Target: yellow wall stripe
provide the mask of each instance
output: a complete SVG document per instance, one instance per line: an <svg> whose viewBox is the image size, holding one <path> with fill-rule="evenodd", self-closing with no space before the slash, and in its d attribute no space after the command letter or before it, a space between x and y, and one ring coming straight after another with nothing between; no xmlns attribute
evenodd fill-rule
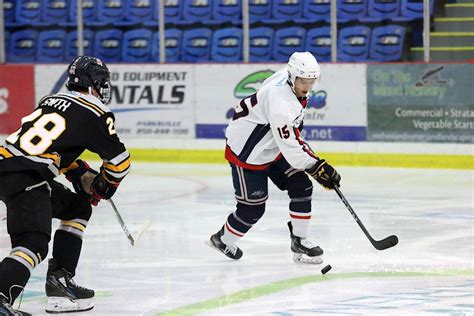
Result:
<svg viewBox="0 0 474 316"><path fill-rule="evenodd" d="M457 169L469 169L474 170L474 156L470 155L447 155L435 154L375 153L330 153L318 152L318 156L322 157L335 166L354 166L387 167L422 168ZM132 161L143 162L193 163L228 163L225 159L223 150L190 150L168 149L129 149ZM100 159L97 155L86 151L83 155L85 160Z"/></svg>

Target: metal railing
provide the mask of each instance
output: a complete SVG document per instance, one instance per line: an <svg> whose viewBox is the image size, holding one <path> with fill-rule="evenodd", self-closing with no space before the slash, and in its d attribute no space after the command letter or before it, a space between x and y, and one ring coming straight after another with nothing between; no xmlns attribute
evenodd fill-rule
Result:
<svg viewBox="0 0 474 316"><path fill-rule="evenodd" d="M159 62L162 63L166 62L165 45L165 17L164 10L165 0L156 0L159 19L157 23L157 28L159 32ZM337 35L338 31L337 24L337 0L330 0L331 4L330 8L330 25L331 47L331 62L337 62ZM242 20L243 42L243 62L248 64L249 60L249 7L249 0L242 0ZM430 6L430 0L424 0L423 25L423 37L424 61L429 63L430 59ZM82 6L83 0L75 0L77 5L77 36L78 55L84 54L84 39L83 34L84 28ZM6 63L5 33L5 26L3 9L4 5L3 0L0 0L0 63Z"/></svg>

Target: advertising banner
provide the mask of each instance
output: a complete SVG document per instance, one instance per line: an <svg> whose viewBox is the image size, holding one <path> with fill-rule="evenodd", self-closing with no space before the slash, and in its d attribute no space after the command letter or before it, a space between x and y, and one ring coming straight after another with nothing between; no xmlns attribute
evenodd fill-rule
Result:
<svg viewBox="0 0 474 316"><path fill-rule="evenodd" d="M387 65L369 65L367 74L368 112L368 140L373 141L426 142L474 143L474 65L462 64L403 64Z"/></svg>
<svg viewBox="0 0 474 316"><path fill-rule="evenodd" d="M366 141L367 112L366 87L366 65L347 64L343 65L335 65L325 64L321 66L322 77L320 84L314 88L310 95L305 114L303 134L306 140L354 141ZM196 68L196 138L224 138L226 127L234 112L234 108L241 99L255 92L261 85L263 81L279 69L287 65L284 64L221 65L208 65Z"/></svg>
<svg viewBox="0 0 474 316"><path fill-rule="evenodd" d="M17 130L21 124L21 118L31 113L35 107L34 98L34 68L30 65L0 65L0 134L9 134Z"/></svg>
<svg viewBox="0 0 474 316"><path fill-rule="evenodd" d="M194 111L193 107L194 95L194 78L193 73L194 65L164 65L144 64L122 65L114 64L108 66L111 72L112 88L112 102L108 105L115 115L117 131L120 136L151 136L159 138L194 138ZM37 100L46 94L65 90L64 85L67 78L66 69L67 65L43 66L36 66Z"/></svg>

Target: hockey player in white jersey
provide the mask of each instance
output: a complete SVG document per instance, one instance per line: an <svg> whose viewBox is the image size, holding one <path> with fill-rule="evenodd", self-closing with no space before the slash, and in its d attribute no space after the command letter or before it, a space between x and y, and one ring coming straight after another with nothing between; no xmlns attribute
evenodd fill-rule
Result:
<svg viewBox="0 0 474 316"><path fill-rule="evenodd" d="M287 191L290 199L289 208L290 220L288 224L291 240L291 248L295 262L313 263L317 264L322 263L323 250L309 241L307 238L311 216L312 183L307 174L309 174L328 190L339 184L341 178L337 171L324 160L318 157L305 142L301 134L308 93L320 79L320 67L313 55L308 52L296 52L291 55L287 67L280 70L264 81L262 87L255 93L241 100L226 131L227 141L225 155L231 166L235 193L237 203L235 212L228 215L227 220L221 229L209 239L208 244L235 260L242 258L243 252L236 244L264 214L266 201L268 197L268 178L281 190Z"/></svg>

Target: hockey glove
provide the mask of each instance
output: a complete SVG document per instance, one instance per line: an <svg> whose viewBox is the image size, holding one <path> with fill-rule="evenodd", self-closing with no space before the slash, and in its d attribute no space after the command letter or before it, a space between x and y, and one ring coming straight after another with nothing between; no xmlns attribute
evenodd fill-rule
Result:
<svg viewBox="0 0 474 316"><path fill-rule="evenodd" d="M334 186L339 186L341 178L337 171L323 159L319 159L316 163L312 168L306 170L313 178L325 188L330 190L334 189Z"/></svg>
<svg viewBox="0 0 474 316"><path fill-rule="evenodd" d="M91 187L92 195L97 199L105 199L107 200L111 198L115 193L118 187L119 183L117 182L112 182L106 179L104 175L103 174L104 170L100 174L95 177L92 183Z"/></svg>
<svg viewBox="0 0 474 316"><path fill-rule="evenodd" d="M91 190L91 185L98 172L93 169L86 162L79 159L74 162L77 164L77 168L70 170L65 173L66 178L71 182L76 193L85 196L92 205L97 206L98 200L93 197Z"/></svg>

